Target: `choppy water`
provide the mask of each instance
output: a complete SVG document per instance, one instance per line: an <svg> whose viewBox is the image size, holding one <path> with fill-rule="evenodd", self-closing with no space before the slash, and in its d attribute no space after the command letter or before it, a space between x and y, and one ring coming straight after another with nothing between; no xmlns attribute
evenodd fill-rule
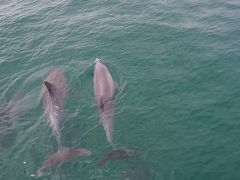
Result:
<svg viewBox="0 0 240 180"><path fill-rule="evenodd" d="M32 179L31 174L35 173L47 156L57 150L56 140L47 123L39 96L42 82L51 69L58 67L64 71L69 87L69 93L65 105L65 111L62 123L62 134L65 145L90 149L95 154L88 158L78 158L73 161L48 170L42 179L66 179L113 180L118 179L133 180L235 180L240 179L240 97L240 22L240 2L236 0L223 1L191 0L157 0L141 1L91 0L87 1L73 0L40 1L32 0L0 0L0 95L1 99L0 130L1 137L0 162L0 179ZM96 57L100 57L109 69L121 89L116 98L114 141L119 147L128 147L136 150L137 156L133 159L110 162L103 167L97 167L96 162L102 155L110 150L101 124L100 124L93 93L93 63Z"/></svg>

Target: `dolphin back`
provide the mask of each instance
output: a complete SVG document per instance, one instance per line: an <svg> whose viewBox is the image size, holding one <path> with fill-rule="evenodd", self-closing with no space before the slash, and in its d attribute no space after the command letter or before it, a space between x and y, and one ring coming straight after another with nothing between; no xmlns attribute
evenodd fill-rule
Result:
<svg viewBox="0 0 240 180"><path fill-rule="evenodd" d="M114 147L112 140L112 135L114 120L114 104L116 88L115 82L114 82L110 73L105 65L103 64L98 60L96 60L95 64L94 73L94 77L93 81L94 85L94 91L96 103L98 108L99 108L100 114L100 119L103 124L104 129L106 133L107 139L111 146Z"/></svg>
<svg viewBox="0 0 240 180"><path fill-rule="evenodd" d="M99 108L103 107L105 103L109 101L114 100L115 93L116 89L115 82L114 82L110 73L106 66L99 61L97 61L95 65L94 74L94 91L96 102Z"/></svg>
<svg viewBox="0 0 240 180"><path fill-rule="evenodd" d="M59 69L57 68L52 70L44 81L43 83L42 90L42 95L44 99L45 104L46 104L53 100L52 98L48 98L54 96L54 104L59 107L63 107L63 104L65 99L67 95L68 88L63 72Z"/></svg>
<svg viewBox="0 0 240 180"><path fill-rule="evenodd" d="M49 124L52 128L55 135L57 139L58 144L61 145L61 138L60 121L62 117L64 101L67 95L67 84L64 77L63 73L60 69L56 68L57 69L53 69L48 75L47 78L43 81L41 93L43 100L45 111Z"/></svg>

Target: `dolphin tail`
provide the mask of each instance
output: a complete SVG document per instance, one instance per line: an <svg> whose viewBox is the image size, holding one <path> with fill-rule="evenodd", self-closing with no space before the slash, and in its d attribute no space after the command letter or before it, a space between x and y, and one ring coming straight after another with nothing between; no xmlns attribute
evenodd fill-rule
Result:
<svg viewBox="0 0 240 180"><path fill-rule="evenodd" d="M134 150L133 150L126 148L120 148L116 149L117 148L113 149L112 150L112 151L106 154L99 160L98 159L97 165L99 166L103 166L107 161L112 160L120 160L129 158L133 156L134 154Z"/></svg>
<svg viewBox="0 0 240 180"><path fill-rule="evenodd" d="M31 175L39 177L43 175L45 169L50 168L63 163L68 162L79 156L89 156L92 154L91 151L87 150L83 148L74 148L64 147L60 147L60 149L55 153L49 156L47 160L44 161L42 167L38 169L36 175Z"/></svg>

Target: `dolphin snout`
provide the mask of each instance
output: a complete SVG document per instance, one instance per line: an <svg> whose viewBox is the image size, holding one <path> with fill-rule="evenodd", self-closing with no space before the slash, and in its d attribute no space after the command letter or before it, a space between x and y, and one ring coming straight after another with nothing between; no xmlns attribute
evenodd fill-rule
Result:
<svg viewBox="0 0 240 180"><path fill-rule="evenodd" d="M101 62L101 59L100 58L96 58L96 61L95 59L94 64L98 63L96 62Z"/></svg>

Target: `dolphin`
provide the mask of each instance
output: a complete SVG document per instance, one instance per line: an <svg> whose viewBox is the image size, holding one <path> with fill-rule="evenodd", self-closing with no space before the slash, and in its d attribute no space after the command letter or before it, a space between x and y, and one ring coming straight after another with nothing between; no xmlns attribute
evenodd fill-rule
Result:
<svg viewBox="0 0 240 180"><path fill-rule="evenodd" d="M45 112L49 124L52 128L55 136L56 136L58 144L61 145L61 139L60 124L59 124L63 114L63 109L64 101L67 95L68 87L63 74L61 70L59 69L53 69L47 77L43 82L42 86L41 95L43 99L43 103L45 108Z"/></svg>
<svg viewBox="0 0 240 180"><path fill-rule="evenodd" d="M56 68L51 71L47 77L43 82L42 86L41 95L43 99L43 102L47 119L50 126L53 130L53 132L56 137L58 143L59 149L57 152L52 155L49 156L47 160L45 160L42 166L42 167L37 170L37 176L42 176L44 170L55 165L69 161L78 156L90 156L91 152L85 149L81 148L71 148L65 147L62 145L61 138L60 121L62 117L63 113L63 111L64 101L67 95L68 86L67 85L64 75L60 69Z"/></svg>
<svg viewBox="0 0 240 180"><path fill-rule="evenodd" d="M100 113L100 119L106 133L107 139L110 144L113 148L115 147L112 140L112 135L114 119L114 107L115 101L114 103L115 98L116 86L114 81L113 80L111 75L106 66L102 63L100 59L97 58L95 61L94 76L94 91L96 103Z"/></svg>
<svg viewBox="0 0 240 180"><path fill-rule="evenodd" d="M94 75L93 80L95 98L96 104L99 110L100 118L100 120L103 125L106 135L108 141L112 148L112 152L109 153L105 155L102 159L98 161L97 165L103 165L109 160L124 159L132 156L133 152L133 151L126 148L123 148L117 149L113 143L113 131L114 117L114 113L115 97L117 89L118 89L108 69L101 61L102 60L97 58L95 61Z"/></svg>

